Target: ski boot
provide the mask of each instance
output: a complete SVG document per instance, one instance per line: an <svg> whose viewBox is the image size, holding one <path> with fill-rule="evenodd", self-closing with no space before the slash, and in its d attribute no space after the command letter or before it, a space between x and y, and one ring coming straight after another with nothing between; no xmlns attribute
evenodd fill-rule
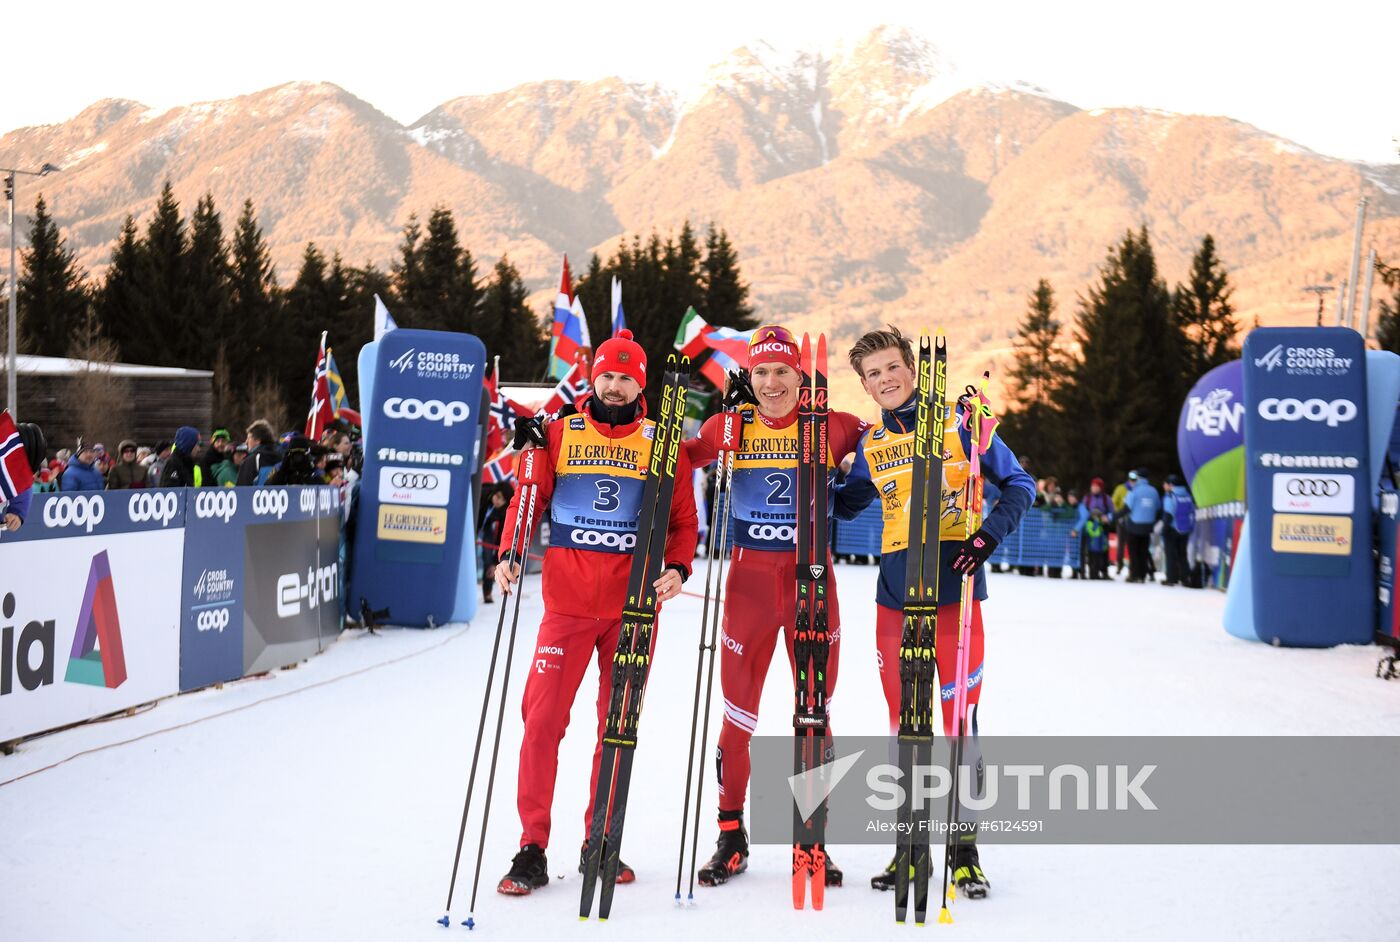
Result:
<svg viewBox="0 0 1400 942"><path fill-rule="evenodd" d="M715 852L710 859L698 872L698 881L703 886L716 886L727 882L731 876L744 872L747 868L749 849L747 833L743 825L742 812L719 812L719 834Z"/></svg>
<svg viewBox="0 0 1400 942"><path fill-rule="evenodd" d="M952 880L956 888L968 899L982 899L987 896L990 884L980 867L977 847L975 843L959 844L953 850Z"/></svg>
<svg viewBox="0 0 1400 942"><path fill-rule="evenodd" d="M515 855L509 872L499 882L497 887L499 894L519 896L529 895L533 890L545 887L549 882L548 867L544 848L534 844L527 844Z"/></svg>
<svg viewBox="0 0 1400 942"><path fill-rule="evenodd" d="M633 883L636 879L635 871L624 862L619 860L615 883L620 885ZM589 842L585 840L581 847L580 853L579 874L584 872Z"/></svg>
<svg viewBox="0 0 1400 942"><path fill-rule="evenodd" d="M844 872L835 864L830 855L829 850L824 849L825 859L825 877L824 882L826 887L839 887L843 885Z"/></svg>
<svg viewBox="0 0 1400 942"><path fill-rule="evenodd" d="M895 859L893 858L885 869L878 874L872 877L870 882L872 889L884 891L891 891L895 889Z"/></svg>

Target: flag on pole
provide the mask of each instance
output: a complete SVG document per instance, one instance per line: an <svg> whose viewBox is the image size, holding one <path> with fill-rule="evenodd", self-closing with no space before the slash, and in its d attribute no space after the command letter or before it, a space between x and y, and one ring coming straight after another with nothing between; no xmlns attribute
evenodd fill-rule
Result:
<svg viewBox="0 0 1400 942"><path fill-rule="evenodd" d="M318 441L324 429L338 416L331 393L329 375L329 352L326 346L327 332L323 332L314 376L312 400L305 427L305 435L314 442ZM343 386L340 394L343 401Z"/></svg>
<svg viewBox="0 0 1400 942"><path fill-rule="evenodd" d="M686 312L679 326L673 346L683 355L695 360L705 351L704 335L715 330L691 306Z"/></svg>
<svg viewBox="0 0 1400 942"><path fill-rule="evenodd" d="M699 366L700 373L718 390L724 390L727 371L736 370L740 368L740 363L728 355L725 351L718 349L712 349L710 354Z"/></svg>
<svg viewBox="0 0 1400 942"><path fill-rule="evenodd" d="M375 293L374 332L374 339L378 340L387 332L396 329L397 325L381 298Z"/></svg>
<svg viewBox="0 0 1400 942"><path fill-rule="evenodd" d="M727 327L715 327L709 324L692 308L688 309L680 325L673 346L698 365L699 372L718 389L724 389L726 371L748 366L747 347L753 331L740 331Z"/></svg>
<svg viewBox="0 0 1400 942"><path fill-rule="evenodd" d="M0 499L7 501L13 500L18 494L30 488L33 483L33 475L28 457L15 423L8 410L2 410L0 414Z"/></svg>
<svg viewBox="0 0 1400 942"><path fill-rule="evenodd" d="M503 450L497 454L483 465L481 481L485 484L498 484L514 481L515 452L510 450Z"/></svg>
<svg viewBox="0 0 1400 942"><path fill-rule="evenodd" d="M485 380L484 385L488 393L490 404L490 417L488 425L486 448L486 454L494 454L502 449L513 437L516 418L531 415L531 411L508 398L499 388L497 374L493 371Z"/></svg>
<svg viewBox="0 0 1400 942"><path fill-rule="evenodd" d="M622 296L622 288L620 280L614 275L611 285L611 306L612 314L611 337L617 337L620 331L626 328L626 324L623 307Z"/></svg>
<svg viewBox="0 0 1400 942"><path fill-rule="evenodd" d="M561 379L567 374L574 363L584 352L584 348L590 346L586 321L582 316L582 306L577 304L572 291L571 280L567 259L565 254L562 269L560 287L555 300L551 333L548 375L552 378Z"/></svg>
<svg viewBox="0 0 1400 942"><path fill-rule="evenodd" d="M590 384L581 362L575 362L567 373L559 382L544 405L537 411L536 415L552 415L557 413L567 404L577 404L590 393Z"/></svg>

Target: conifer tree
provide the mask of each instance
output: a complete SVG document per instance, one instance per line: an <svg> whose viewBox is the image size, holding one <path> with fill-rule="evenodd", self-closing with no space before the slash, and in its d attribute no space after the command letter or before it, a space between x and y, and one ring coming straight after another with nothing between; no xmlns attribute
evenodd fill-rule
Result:
<svg viewBox="0 0 1400 942"><path fill-rule="evenodd" d="M143 320L149 315L149 306L141 286L139 273L141 250L135 218L129 214L125 219L102 284L97 291L97 311L101 332L116 345L120 359L127 362L143 363L139 355L152 328Z"/></svg>
<svg viewBox="0 0 1400 942"><path fill-rule="evenodd" d="M337 295L337 283L343 284L343 273L335 271L339 260L329 269L324 255L312 241L305 248L297 278L287 293L276 335L276 353L272 359L279 365L275 376L294 424L306 415L321 331L329 329L330 315L342 308L343 298Z"/></svg>
<svg viewBox="0 0 1400 942"><path fill-rule="evenodd" d="M1056 306L1052 288L1047 280L1041 278L1030 298L1025 317L1018 327L1014 347L1014 364L1008 374L1012 404L1006 417L1008 434L1020 450L1043 460L1050 457L1060 446L1059 412L1055 409L1054 398L1066 378L1067 366L1060 344L1062 325L1054 316Z"/></svg>
<svg viewBox="0 0 1400 942"><path fill-rule="evenodd" d="M346 389L346 395L353 408L362 409L364 405L358 379L358 359L361 348L373 338L373 315L375 294L385 299L391 298L391 281L389 276L371 263L361 268L346 267L339 278L343 285L344 307L326 328L330 330L329 342Z"/></svg>
<svg viewBox="0 0 1400 942"><path fill-rule="evenodd" d="M1159 476L1176 469L1175 432L1180 406L1180 333L1175 328L1169 291L1158 273L1146 226L1137 233L1128 232L1100 268L1099 281L1081 301L1076 327L1081 357L1074 370L1072 382L1064 385L1055 401L1066 417L1060 451L1041 466L1057 468L1062 479L1083 480L1096 474L1110 477L1143 465Z"/></svg>
<svg viewBox="0 0 1400 942"><path fill-rule="evenodd" d="M269 250L257 221L251 199L246 199L237 223L232 244L228 325L225 349L234 389L249 393L260 374L271 375L273 371L267 359L277 345L273 332L280 296Z"/></svg>
<svg viewBox="0 0 1400 942"><path fill-rule="evenodd" d="M1400 354L1400 268L1391 267L1377 258L1376 271L1384 285L1393 292L1389 301L1383 296L1379 298L1379 314L1376 327L1376 339L1380 349Z"/></svg>
<svg viewBox="0 0 1400 942"><path fill-rule="evenodd" d="M415 271L413 277L405 277L400 294L414 315L414 326L429 329L474 332L480 290L476 282L474 262L469 252L461 246L451 210L441 206L435 208L429 218L427 237L414 251ZM405 270L409 267L405 254Z"/></svg>
<svg viewBox="0 0 1400 942"><path fill-rule="evenodd" d="M697 308L707 321L745 330L760 326L754 317L752 307L748 304L749 288L742 280L739 273L736 253L724 229L716 229L712 223L707 234L705 256L702 268L704 293L702 304Z"/></svg>
<svg viewBox="0 0 1400 942"><path fill-rule="evenodd" d="M495 266L491 277L485 287L480 312L480 326L477 334L486 346L488 362L495 356L500 356L502 374L514 380L532 379L543 373L546 367L544 353L546 349L538 323L527 303L528 292L518 271L505 256ZM602 342L606 335L594 335L595 344Z"/></svg>
<svg viewBox="0 0 1400 942"><path fill-rule="evenodd" d="M137 361L157 365L183 367L184 339L187 335L189 318L193 316L189 278L185 267L188 249L188 235L170 182L166 181L142 243L137 266L137 280L142 290L145 311L141 321L150 331L138 341L144 349L136 351Z"/></svg>
<svg viewBox="0 0 1400 942"><path fill-rule="evenodd" d="M218 348L227 336L230 326L232 303L232 270L220 216L215 207L212 195L207 193L198 202L190 223L190 238L186 264L191 315L182 326L179 359L189 367L212 368L217 357Z"/></svg>
<svg viewBox="0 0 1400 942"><path fill-rule="evenodd" d="M1173 298L1174 311L1178 328L1181 333L1182 364L1184 384L1179 390L1183 395L1198 378L1214 367L1239 357L1239 349L1235 339L1239 329L1230 299L1233 290L1223 266L1216 253L1213 237L1207 233L1194 257L1188 285L1177 285Z"/></svg>
<svg viewBox="0 0 1400 942"><path fill-rule="evenodd" d="M17 297L18 329L17 343L21 351L47 356L67 356L71 334L86 320L90 291L83 273L49 213L42 195L36 200L35 213L31 220L28 249L21 252L24 273L19 280Z"/></svg>

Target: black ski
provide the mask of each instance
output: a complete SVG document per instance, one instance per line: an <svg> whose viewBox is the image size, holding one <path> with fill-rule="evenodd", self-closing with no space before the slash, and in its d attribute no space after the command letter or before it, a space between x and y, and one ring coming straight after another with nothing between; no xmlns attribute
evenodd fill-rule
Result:
<svg viewBox="0 0 1400 942"><path fill-rule="evenodd" d="M689 358L669 356L648 470L643 490L637 537L620 632L613 662L610 703L603 740L603 748L583 866L583 881L579 917L584 920L591 914L595 889L601 878L598 914L601 921L608 917L615 887L637 730L649 670L657 603L654 586L662 571L685 407L685 393L689 378Z"/></svg>

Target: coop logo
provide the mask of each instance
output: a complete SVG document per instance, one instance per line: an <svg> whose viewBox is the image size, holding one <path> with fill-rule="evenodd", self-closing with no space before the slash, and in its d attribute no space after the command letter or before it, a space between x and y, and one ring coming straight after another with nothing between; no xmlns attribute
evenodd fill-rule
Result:
<svg viewBox="0 0 1400 942"><path fill-rule="evenodd" d="M442 423L446 428L469 419L471 411L468 405L461 401L423 400L399 397L391 397L385 401L383 411L386 417L411 421L422 419L437 423Z"/></svg>
<svg viewBox="0 0 1400 942"><path fill-rule="evenodd" d="M431 468L415 468L399 466L385 466L380 469L379 499L384 502L409 505L446 506L449 502L451 479L450 471Z"/></svg>
<svg viewBox="0 0 1400 942"><path fill-rule="evenodd" d="M226 569L207 569L202 571L192 590L195 598L201 601L215 602L225 600L233 595L234 582Z"/></svg>
<svg viewBox="0 0 1400 942"><path fill-rule="evenodd" d="M634 548L636 544L636 535L632 533L603 532L595 530L571 529L570 534L570 541L586 546L596 546L621 552L625 552Z"/></svg>
<svg viewBox="0 0 1400 942"><path fill-rule="evenodd" d="M197 631L202 632L215 631L221 633L230 624L230 610L226 607L208 609L198 612L195 619Z"/></svg>
<svg viewBox="0 0 1400 942"><path fill-rule="evenodd" d="M460 354L431 351L417 351L415 347L390 361L389 367L398 371L402 375L414 369L414 375L423 379L445 379L466 380L473 374L476 364L462 361Z"/></svg>
<svg viewBox="0 0 1400 942"><path fill-rule="evenodd" d="M195 511L198 518L205 519L222 518L226 524L236 512L238 504L238 496L234 490L226 488L201 491L197 494L195 501Z"/></svg>
<svg viewBox="0 0 1400 942"><path fill-rule="evenodd" d="M297 617L305 609L314 610L321 604L332 602L337 598L338 586L338 563L333 563L324 567L309 566L306 571L306 580L302 581L301 574L296 572L279 575L276 586L276 608L279 618Z"/></svg>
<svg viewBox="0 0 1400 942"><path fill-rule="evenodd" d="M128 517L133 522L158 522L164 529L178 513L178 498L175 493L165 492L163 493L138 493L131 496L128 503Z"/></svg>
<svg viewBox="0 0 1400 942"><path fill-rule="evenodd" d="M42 516L46 527L53 528L80 527L89 533L102 522L105 516L105 504L102 498L97 496L64 496L49 500L45 505Z"/></svg>
<svg viewBox="0 0 1400 942"><path fill-rule="evenodd" d="M1189 397L1186 427L1187 431L1197 431L1209 437L1218 437L1228 430L1237 434L1241 431L1241 422L1245 411L1243 403L1231 402L1234 392L1225 388L1216 388L1203 397Z"/></svg>
<svg viewBox="0 0 1400 942"><path fill-rule="evenodd" d="M794 541L796 534L796 529L791 526L779 526L764 524L762 525L749 525L749 536L754 540L788 543Z"/></svg>
<svg viewBox="0 0 1400 942"><path fill-rule="evenodd" d="M1326 375L1339 376L1348 373L1353 363L1353 358L1337 356L1334 347L1285 347L1280 343L1262 356L1255 358L1254 365L1272 373L1275 368L1283 367L1288 375Z"/></svg>
<svg viewBox="0 0 1400 942"><path fill-rule="evenodd" d="M1279 421L1294 422L1298 421L1325 422L1331 428L1353 420L1359 412L1356 404L1346 399L1325 400L1316 398L1305 400L1270 397L1259 401L1258 414L1267 421Z"/></svg>
<svg viewBox="0 0 1400 942"><path fill-rule="evenodd" d="M275 516L280 520L288 510L290 502L287 492L281 489L255 490L252 499L252 506L254 514L260 516Z"/></svg>

